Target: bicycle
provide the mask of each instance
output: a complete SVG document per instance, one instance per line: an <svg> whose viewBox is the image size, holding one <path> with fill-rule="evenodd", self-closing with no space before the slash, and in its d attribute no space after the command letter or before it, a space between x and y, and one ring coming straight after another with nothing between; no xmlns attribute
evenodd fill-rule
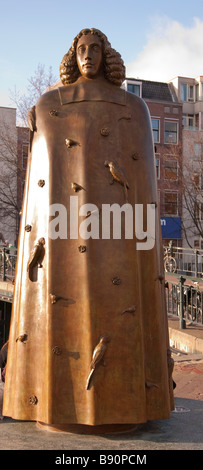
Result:
<svg viewBox="0 0 203 470"><path fill-rule="evenodd" d="M164 268L166 272L171 272L169 273L176 272L177 267L177 263L174 257L171 256L170 252L170 248L165 248L164 259Z"/></svg>

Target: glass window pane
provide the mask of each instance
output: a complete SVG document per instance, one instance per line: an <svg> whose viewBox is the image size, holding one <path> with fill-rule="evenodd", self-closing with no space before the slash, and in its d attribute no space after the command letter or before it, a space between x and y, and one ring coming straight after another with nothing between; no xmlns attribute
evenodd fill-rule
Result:
<svg viewBox="0 0 203 470"><path fill-rule="evenodd" d="M164 199L165 210L164 210L166 214L176 215L177 213L177 193L169 192L165 192Z"/></svg>
<svg viewBox="0 0 203 470"><path fill-rule="evenodd" d="M194 145L194 150L195 156L198 156L199 154L199 145L200 144L196 143Z"/></svg>
<svg viewBox="0 0 203 470"><path fill-rule="evenodd" d="M187 101L187 84L182 83L181 85L180 92L180 97L182 101Z"/></svg>
<svg viewBox="0 0 203 470"><path fill-rule="evenodd" d="M160 179L160 160L156 158L155 162L156 160L156 171L157 179Z"/></svg>
<svg viewBox="0 0 203 470"><path fill-rule="evenodd" d="M157 119L152 119L152 125L153 129L159 129L159 120Z"/></svg>
<svg viewBox="0 0 203 470"><path fill-rule="evenodd" d="M153 138L155 143L158 143L159 141L159 119L153 119L151 120L152 122Z"/></svg>
<svg viewBox="0 0 203 470"><path fill-rule="evenodd" d="M127 86L127 90L132 93L139 97L140 97L140 85L134 84L128 84Z"/></svg>
<svg viewBox="0 0 203 470"><path fill-rule="evenodd" d="M165 121L165 125L164 140L165 143L177 143L177 123L175 122Z"/></svg>
<svg viewBox="0 0 203 470"><path fill-rule="evenodd" d="M193 101L193 93L194 87L190 85L189 88L188 93L188 97L189 101Z"/></svg>
<svg viewBox="0 0 203 470"><path fill-rule="evenodd" d="M164 178L167 179L177 179L177 161L165 161L164 164Z"/></svg>

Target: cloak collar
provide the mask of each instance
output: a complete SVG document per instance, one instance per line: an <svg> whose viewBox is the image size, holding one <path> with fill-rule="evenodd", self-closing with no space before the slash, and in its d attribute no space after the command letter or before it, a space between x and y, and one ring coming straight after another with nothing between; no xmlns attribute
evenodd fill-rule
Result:
<svg viewBox="0 0 203 470"><path fill-rule="evenodd" d="M111 84L105 80L100 81L95 80L93 81L79 81L75 83L68 85L59 87L58 90L61 105L64 105L77 102L90 101L99 101L108 102L125 106L126 104L126 95L125 91L120 88L116 86Z"/></svg>

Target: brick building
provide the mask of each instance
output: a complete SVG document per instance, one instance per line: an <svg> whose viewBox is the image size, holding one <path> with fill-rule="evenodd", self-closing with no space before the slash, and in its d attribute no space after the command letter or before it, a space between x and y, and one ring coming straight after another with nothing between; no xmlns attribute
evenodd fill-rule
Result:
<svg viewBox="0 0 203 470"><path fill-rule="evenodd" d="M183 116L182 147L183 145L183 163L184 189L182 223L183 227L183 247L189 247L203 249L203 161L203 76L195 77L176 77L170 81L170 85L177 100L182 104Z"/></svg>
<svg viewBox="0 0 203 470"><path fill-rule="evenodd" d="M27 164L28 153L29 147L29 128L25 127L17 127L17 144L18 166L18 170L17 191L17 203L19 208L23 207L22 206L23 195Z"/></svg>
<svg viewBox="0 0 203 470"><path fill-rule="evenodd" d="M7 240L8 243L14 245L16 242L16 225L17 221L16 216L17 183L16 162L17 141L16 122L16 108L0 107L0 232L2 236L2 239Z"/></svg>
<svg viewBox="0 0 203 470"><path fill-rule="evenodd" d="M156 163L158 196L160 207L162 234L165 245L172 239L177 247L182 245L181 230L182 204L182 194L180 181L180 177L182 170L182 105L178 100L170 84L159 82L127 78L124 83L123 87L127 90L143 98L149 109L151 118L154 142L154 147Z"/></svg>

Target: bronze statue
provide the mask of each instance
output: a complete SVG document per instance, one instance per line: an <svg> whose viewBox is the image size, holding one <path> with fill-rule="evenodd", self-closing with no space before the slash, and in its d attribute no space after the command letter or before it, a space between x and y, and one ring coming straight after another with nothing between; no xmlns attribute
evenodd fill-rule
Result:
<svg viewBox="0 0 203 470"><path fill-rule="evenodd" d="M112 424L118 431L122 426L168 418L174 403L167 362L169 343L164 288L164 283L156 281L163 278L162 252L152 136L149 112L143 100L121 88L125 75L125 68L120 55L111 46L105 35L97 29L85 29L77 35L68 53L64 56L60 68L61 84L43 95L29 113L30 137L30 151L21 220L15 288L10 332L4 403L4 415L23 420L32 420L63 430L72 425L82 426L94 433L98 427L105 433ZM137 249L136 238L102 239L102 205L148 205L155 201L156 233L154 245L151 249ZM105 353L106 367L92 367L91 384L87 383L94 349L104 332L112 338L110 342L99 350ZM28 276L27 267L33 247L43 237L43 269L37 269L39 256L35 256L36 276ZM91 227L95 220L99 222L99 236L83 238L76 225L78 221ZM49 231L54 209L56 204L56 219L62 207L68 217L63 217L65 229L61 233L60 218L53 237ZM72 220L71 205L78 203L78 208L92 205L85 215L80 213ZM26 344L16 339L26 332ZM115 161L117 173L108 165ZM110 184L111 171L116 183ZM28 225L32 230L25 230Z"/></svg>

